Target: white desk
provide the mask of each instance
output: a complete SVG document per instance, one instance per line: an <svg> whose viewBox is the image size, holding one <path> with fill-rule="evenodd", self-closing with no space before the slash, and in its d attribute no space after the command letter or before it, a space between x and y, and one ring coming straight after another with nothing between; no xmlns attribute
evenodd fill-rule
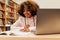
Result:
<svg viewBox="0 0 60 40"><path fill-rule="evenodd" d="M56 34L48 35L36 35L32 33L28 34L30 35L17 35L19 36L15 35L17 36L11 35L12 36L8 35L0 35L0 40L60 40L60 34Z"/></svg>
<svg viewBox="0 0 60 40"><path fill-rule="evenodd" d="M6 33L8 33L12 32L16 34L17 35L0 35L0 40L60 40L60 34L56 34L46 35L35 35L34 33L30 32L22 32L18 31L18 29L15 30L15 28L13 31L9 31Z"/></svg>

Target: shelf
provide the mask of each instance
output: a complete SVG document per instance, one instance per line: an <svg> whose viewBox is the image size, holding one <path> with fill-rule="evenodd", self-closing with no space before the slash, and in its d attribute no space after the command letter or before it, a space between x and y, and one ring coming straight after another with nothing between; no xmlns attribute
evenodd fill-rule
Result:
<svg viewBox="0 0 60 40"><path fill-rule="evenodd" d="M0 25L0 28L4 28L4 25Z"/></svg>
<svg viewBox="0 0 60 40"><path fill-rule="evenodd" d="M5 28L11 26L12 25L4 25L0 25L0 28L4 28L4 27L5 26Z"/></svg>
<svg viewBox="0 0 60 40"><path fill-rule="evenodd" d="M8 4L6 4L8 8L9 7L12 8L16 10L17 9L12 6Z"/></svg>
<svg viewBox="0 0 60 40"><path fill-rule="evenodd" d="M12 17L9 17L6 19L11 20L16 20Z"/></svg>
<svg viewBox="0 0 60 40"><path fill-rule="evenodd" d="M14 9L14 7L8 4L6 4L7 6Z"/></svg>
<svg viewBox="0 0 60 40"><path fill-rule="evenodd" d="M6 11L12 14L14 14L14 12Z"/></svg>
<svg viewBox="0 0 60 40"><path fill-rule="evenodd" d="M19 5L19 4L15 2L12 0L13 1L9 1L18 5Z"/></svg>
<svg viewBox="0 0 60 40"><path fill-rule="evenodd" d="M4 19L4 18L0 18L1 19L5 20Z"/></svg>
<svg viewBox="0 0 60 40"><path fill-rule="evenodd" d="M17 10L17 7L20 5L13 1L9 1L14 4L15 7L16 5L16 8L14 7L15 10Z"/></svg>
<svg viewBox="0 0 60 40"><path fill-rule="evenodd" d="M5 4L5 3L0 1L1 4Z"/></svg>
<svg viewBox="0 0 60 40"><path fill-rule="evenodd" d="M4 26L5 25L0 25L0 26Z"/></svg>
<svg viewBox="0 0 60 40"><path fill-rule="evenodd" d="M10 25L0 25L0 27L7 26L12 26Z"/></svg>
<svg viewBox="0 0 60 40"><path fill-rule="evenodd" d="M5 10L1 9L0 10L1 11L5 12Z"/></svg>
<svg viewBox="0 0 60 40"><path fill-rule="evenodd" d="M4 26L7 26L5 27L12 26L8 24Z"/></svg>
<svg viewBox="0 0 60 40"><path fill-rule="evenodd" d="M0 9L1 13L2 13L0 18L1 22L0 21L1 25L0 23L0 29L1 27L3 31L6 31L6 28L5 27L10 25L7 25L9 21L11 24L14 23L16 21L16 17L18 17L13 15L16 15L17 10L16 12L16 10L18 6L19 5L12 0L9 1L9 0L4 1L6 0L3 1L3 0L0 1L0 7L1 5ZM8 3L9 2L11 3Z"/></svg>
<svg viewBox="0 0 60 40"><path fill-rule="evenodd" d="M0 18L0 19L4 19L5 18Z"/></svg>

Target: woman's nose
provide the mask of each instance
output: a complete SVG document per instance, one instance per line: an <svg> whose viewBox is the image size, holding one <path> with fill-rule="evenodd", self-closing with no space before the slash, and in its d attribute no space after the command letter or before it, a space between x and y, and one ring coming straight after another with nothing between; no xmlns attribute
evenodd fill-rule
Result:
<svg viewBox="0 0 60 40"><path fill-rule="evenodd" d="M30 12L26 11L23 13L27 14Z"/></svg>

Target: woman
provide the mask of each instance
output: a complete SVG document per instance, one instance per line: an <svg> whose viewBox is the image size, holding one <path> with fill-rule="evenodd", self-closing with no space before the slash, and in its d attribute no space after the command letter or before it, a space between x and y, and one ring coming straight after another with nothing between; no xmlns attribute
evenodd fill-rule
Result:
<svg viewBox="0 0 60 40"><path fill-rule="evenodd" d="M36 27L36 17L37 11L39 8L39 6L35 3L32 1L27 1L23 2L18 8L18 11L17 12L19 13L20 17L18 19L11 27L25 27L19 31L28 32L35 29Z"/></svg>

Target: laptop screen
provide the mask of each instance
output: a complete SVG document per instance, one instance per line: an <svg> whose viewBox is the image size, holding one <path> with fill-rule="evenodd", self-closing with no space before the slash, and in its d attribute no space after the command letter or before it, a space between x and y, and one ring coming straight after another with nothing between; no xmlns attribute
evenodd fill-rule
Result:
<svg viewBox="0 0 60 40"><path fill-rule="evenodd" d="M36 34L46 34L55 33L59 33L60 31L60 9L39 9L37 13L37 23L36 30Z"/></svg>

